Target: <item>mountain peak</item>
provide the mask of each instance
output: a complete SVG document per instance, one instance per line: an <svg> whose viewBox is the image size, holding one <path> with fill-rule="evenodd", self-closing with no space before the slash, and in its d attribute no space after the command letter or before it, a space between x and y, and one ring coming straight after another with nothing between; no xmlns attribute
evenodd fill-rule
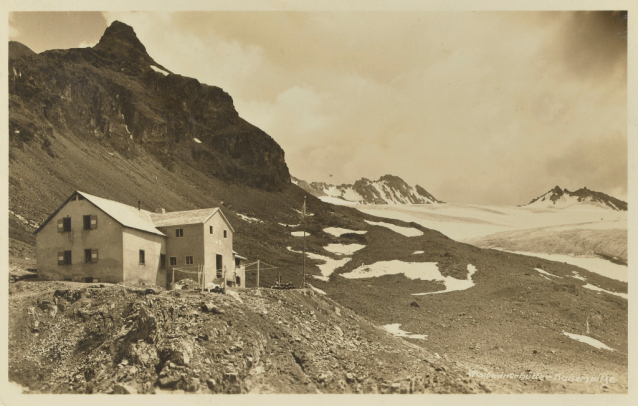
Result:
<svg viewBox="0 0 638 406"><path fill-rule="evenodd" d="M393 175L387 174L373 181L363 177L352 184L333 185L321 182L313 182L309 183L293 177L293 182L313 195L331 203L343 204L421 204L442 203L420 186L412 187L399 177Z"/></svg>
<svg viewBox="0 0 638 406"><path fill-rule="evenodd" d="M116 20L106 29L98 44L94 47L97 49L104 48L121 47L132 48L142 53L146 54L146 48L139 40L133 28L126 24Z"/></svg>
<svg viewBox="0 0 638 406"><path fill-rule="evenodd" d="M627 203L613 197L600 192L593 191L584 187L573 192L566 189L561 189L558 185L546 193L532 200L527 206L544 207L563 208L582 203L587 204L591 204L619 211L627 211Z"/></svg>
<svg viewBox="0 0 638 406"><path fill-rule="evenodd" d="M128 67L127 71L139 73L147 69L149 65L156 64L148 54L144 45L141 43L132 27L119 21L114 21L105 31L99 42L92 48L104 57L113 61L117 61L119 65L123 64Z"/></svg>

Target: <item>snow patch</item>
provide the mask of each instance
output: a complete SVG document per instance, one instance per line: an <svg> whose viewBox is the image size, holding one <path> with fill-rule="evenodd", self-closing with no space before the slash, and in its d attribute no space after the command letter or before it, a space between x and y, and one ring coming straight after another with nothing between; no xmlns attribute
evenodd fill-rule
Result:
<svg viewBox="0 0 638 406"><path fill-rule="evenodd" d="M295 228L301 225L299 224L293 225L289 224L279 223L278 224L285 227Z"/></svg>
<svg viewBox="0 0 638 406"><path fill-rule="evenodd" d="M309 217L314 216L314 213L309 213L307 210L306 212L306 216ZM303 214L300 210L294 209L292 209L300 215L304 215Z"/></svg>
<svg viewBox="0 0 638 406"><path fill-rule="evenodd" d="M570 333L564 332L563 330L563 334L577 341L579 341L590 345L600 349L605 349L611 351L615 351L614 349L597 340L587 336Z"/></svg>
<svg viewBox="0 0 638 406"><path fill-rule="evenodd" d="M396 274L403 274L409 279L418 279L428 281L436 281L444 283L445 289L441 291L412 294L417 296L463 290L470 288L475 285L472 279L472 275L476 272L476 268L469 263L467 267L469 273L466 280L460 280L449 276L445 277L441 274L436 263L428 262L405 262L397 260L391 261L380 261L368 266L363 265L347 273L341 274L341 276L350 279L359 279L377 277Z"/></svg>
<svg viewBox="0 0 638 406"><path fill-rule="evenodd" d="M385 227L393 231L408 237L420 236L424 234L422 231L412 228L405 227L399 226L393 224L381 222L373 222L368 220L364 220L367 224Z"/></svg>
<svg viewBox="0 0 638 406"><path fill-rule="evenodd" d="M343 228L335 227L330 227L322 229L325 232L333 235L337 237L347 233L366 234L364 233L368 232L364 230L360 231L351 230Z"/></svg>
<svg viewBox="0 0 638 406"><path fill-rule="evenodd" d="M572 271L573 276L572 277L576 279L583 280L581 281L586 281L586 278L580 275L579 274L578 272L574 271Z"/></svg>
<svg viewBox="0 0 638 406"><path fill-rule="evenodd" d="M331 274L337 269L343 266L352 259L350 258L345 258L337 260L324 256L316 254L310 252L306 252L306 256L311 259L313 259L324 262L316 266L320 269L321 275L311 275L316 278L323 281L328 282ZM292 247L287 247L288 250L292 252L302 254L302 251L293 250Z"/></svg>
<svg viewBox="0 0 638 406"><path fill-rule="evenodd" d="M597 257L578 257L560 254L549 254L526 252L501 250L503 251L528 256L533 256L558 262L563 262L569 264L574 265L589 271L606 277L624 282L628 282L628 267L623 265L619 265Z"/></svg>
<svg viewBox="0 0 638 406"><path fill-rule="evenodd" d="M428 335L416 334L404 331L400 329L401 324L397 323L398 324L392 324L384 325L383 328L390 333L397 337L417 339L426 340Z"/></svg>
<svg viewBox="0 0 638 406"><path fill-rule="evenodd" d="M169 75L167 74L169 73L153 65L150 65L151 69L155 71L156 72L160 73L165 76Z"/></svg>
<svg viewBox="0 0 638 406"><path fill-rule="evenodd" d="M237 213L237 217L238 216L243 220L252 223L254 222L263 223L263 221L259 219L255 218L254 218Z"/></svg>
<svg viewBox="0 0 638 406"><path fill-rule="evenodd" d="M291 236L292 235L296 237L303 237L304 235L304 231L293 231L295 232L291 232ZM310 236L311 234L307 232L305 232L305 236Z"/></svg>
<svg viewBox="0 0 638 406"><path fill-rule="evenodd" d="M328 203L336 205L353 206L359 203L356 202L345 200L341 198L330 196L319 196L318 198L322 201L326 203Z"/></svg>
<svg viewBox="0 0 638 406"><path fill-rule="evenodd" d="M557 278L562 278L562 277L554 275L543 270L538 268L534 268L535 270L544 275L545 275Z"/></svg>
<svg viewBox="0 0 638 406"><path fill-rule="evenodd" d="M351 255L355 252L364 248L366 245L356 244L330 244L323 248L330 252L340 255Z"/></svg>
<svg viewBox="0 0 638 406"><path fill-rule="evenodd" d="M467 279L461 280L448 276L444 280L445 286L445 290L441 291L412 294L416 296L432 294L445 293L455 291L459 291L468 289L474 286L475 284L472 279L472 275L477 271L475 267L471 264L467 264L468 274Z"/></svg>
<svg viewBox="0 0 638 406"><path fill-rule="evenodd" d="M310 284L308 284L309 287L316 292L322 294L322 295L326 295L326 292L317 288Z"/></svg>
<svg viewBox="0 0 638 406"><path fill-rule="evenodd" d="M201 141L197 138L193 138L193 140L197 143L201 144Z"/></svg>
<svg viewBox="0 0 638 406"><path fill-rule="evenodd" d="M420 254L424 254L424 251L415 251L414 250L413 255Z"/></svg>
<svg viewBox="0 0 638 406"><path fill-rule="evenodd" d="M603 292L621 297L628 300L628 294L609 291L588 283L588 284L582 286L585 288L596 291Z"/></svg>

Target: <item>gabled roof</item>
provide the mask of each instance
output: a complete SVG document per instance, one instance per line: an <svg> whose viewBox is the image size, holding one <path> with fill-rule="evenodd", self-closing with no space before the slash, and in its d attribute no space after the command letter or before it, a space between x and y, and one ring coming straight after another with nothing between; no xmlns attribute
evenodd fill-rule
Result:
<svg viewBox="0 0 638 406"><path fill-rule="evenodd" d="M218 212L234 233L234 229L223 213L219 208L208 208L206 209L202 209L185 211L161 213L150 213L150 215L155 227L160 227L195 224L202 224L208 221L214 214Z"/></svg>
<svg viewBox="0 0 638 406"><path fill-rule="evenodd" d="M157 227L180 225L197 224L204 223L218 212L234 233L234 230L232 226L219 208L211 208L185 211L162 213L154 213L111 200L91 195L80 191L76 191L67 198L65 202L36 230L34 234L38 233L74 196L79 195L83 197L123 226L147 232L158 235L165 236Z"/></svg>
<svg viewBox="0 0 638 406"><path fill-rule="evenodd" d="M33 233L37 234L74 196L79 195L83 197L123 226L147 232L158 235L165 236L154 225L149 212L145 210L138 210L137 208L121 203L91 195L80 191L76 191Z"/></svg>

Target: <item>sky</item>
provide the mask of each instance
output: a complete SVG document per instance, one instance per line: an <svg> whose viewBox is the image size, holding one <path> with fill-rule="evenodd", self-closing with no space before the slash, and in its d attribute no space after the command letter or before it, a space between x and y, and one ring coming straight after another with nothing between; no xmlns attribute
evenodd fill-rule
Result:
<svg viewBox="0 0 638 406"><path fill-rule="evenodd" d="M221 88L231 95L239 115L268 133L284 149L291 174L307 181L351 183L361 178L376 179L385 174L397 175L412 185L419 184L439 199L449 202L481 204L524 204L557 185L572 190L585 187L627 200L627 20L624 12L476 12L466 11L434 12L346 11L335 12L269 11L161 13L141 12L23 12L9 14L9 39L21 42L36 52L58 48L94 46L112 20L118 20L131 25L153 59L169 70Z"/></svg>

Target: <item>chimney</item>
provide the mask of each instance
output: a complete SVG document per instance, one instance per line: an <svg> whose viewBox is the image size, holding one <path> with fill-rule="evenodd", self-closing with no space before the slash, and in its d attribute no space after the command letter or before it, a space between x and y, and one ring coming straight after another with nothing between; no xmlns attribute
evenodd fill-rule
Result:
<svg viewBox="0 0 638 406"><path fill-rule="evenodd" d="M141 210L141 200L138 200L138 210Z"/></svg>

